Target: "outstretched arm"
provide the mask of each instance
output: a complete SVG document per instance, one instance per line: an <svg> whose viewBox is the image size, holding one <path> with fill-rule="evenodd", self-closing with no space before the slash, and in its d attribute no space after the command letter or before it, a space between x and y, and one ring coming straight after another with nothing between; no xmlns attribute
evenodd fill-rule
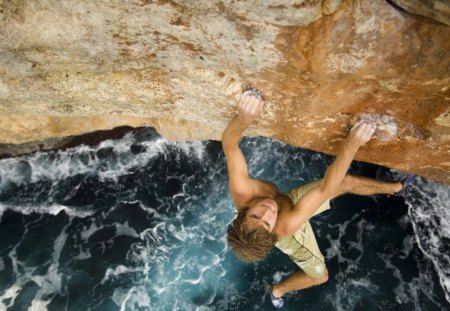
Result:
<svg viewBox="0 0 450 311"><path fill-rule="evenodd" d="M320 190L329 198L334 193L342 182L355 155L359 148L360 147L370 140L376 128L375 123L370 123L360 120L352 128L348 136L340 153L327 170L324 177L324 181Z"/></svg>
<svg viewBox="0 0 450 311"><path fill-rule="evenodd" d="M229 184L231 196L235 202L238 209L242 207L257 194L261 187L261 182L249 177L246 162L239 145L243 133L261 113L264 102L261 96L255 92L251 91L245 91L242 95L238 104L238 108L239 114L233 118L225 130L222 136L222 144L226 158L229 177Z"/></svg>
<svg viewBox="0 0 450 311"><path fill-rule="evenodd" d="M330 199L337 190L339 186L342 182L355 155L359 147L363 145L370 140L376 128L375 124L367 123L363 121L358 121L351 130L346 140L342 149L334 161L328 168L321 186L312 189L303 195L290 212L291 214L286 226L282 230L286 235L295 233L314 213L326 200Z"/></svg>

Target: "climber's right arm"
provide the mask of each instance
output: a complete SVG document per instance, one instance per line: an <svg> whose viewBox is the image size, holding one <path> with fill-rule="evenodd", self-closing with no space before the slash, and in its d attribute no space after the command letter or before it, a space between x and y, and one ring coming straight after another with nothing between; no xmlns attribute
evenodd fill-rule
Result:
<svg viewBox="0 0 450 311"><path fill-rule="evenodd" d="M255 197L264 183L252 178L248 174L248 168L243 153L239 147L239 143L242 137L243 133L261 113L264 103L262 97L254 92L250 91L246 91L242 95L238 105L239 114L234 117L228 125L222 136L222 143L226 159L229 176L229 185L230 193L238 209L245 207L246 203Z"/></svg>

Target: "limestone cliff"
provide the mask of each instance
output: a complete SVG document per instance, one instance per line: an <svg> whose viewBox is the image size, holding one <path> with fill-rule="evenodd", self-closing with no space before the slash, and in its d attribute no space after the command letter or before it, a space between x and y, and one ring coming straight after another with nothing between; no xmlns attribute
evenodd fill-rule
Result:
<svg viewBox="0 0 450 311"><path fill-rule="evenodd" d="M0 0L0 141L3 147L30 142L47 142L51 139L122 126L153 126L168 139L218 139L234 111L234 105L245 85L254 85L265 94L267 105L262 119L249 131L249 135L266 135L305 148L335 154L350 125L359 113L377 113L395 119L397 131L393 139L373 141L359 152L358 159L408 171L450 183L450 26L450 5L448 1L315 0L283 1L190 1L158 0L104 1Z"/></svg>

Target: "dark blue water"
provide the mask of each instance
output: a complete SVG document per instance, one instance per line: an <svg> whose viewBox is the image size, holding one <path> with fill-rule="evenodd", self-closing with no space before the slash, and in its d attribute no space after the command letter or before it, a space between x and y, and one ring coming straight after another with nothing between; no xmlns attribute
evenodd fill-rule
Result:
<svg viewBox="0 0 450 311"><path fill-rule="evenodd" d="M150 128L117 140L108 140L95 147L81 146L64 151L41 153L0 161L0 310L274 310L265 295L265 285L278 281L298 269L286 256L275 249L266 260L256 264L240 263L226 244L226 227L235 215L228 189L225 161L220 142L216 141L176 143L163 140ZM345 196L334 201L333 209L311 220L327 262L331 278L325 285L286 295L286 310L450 310L449 300L450 234L449 187L417 177L405 197L369 197ZM244 139L242 145L252 176L273 182L286 191L293 187L321 177L332 157L300 149L266 138ZM352 173L373 177L388 170L371 165L355 162L351 169Z"/></svg>

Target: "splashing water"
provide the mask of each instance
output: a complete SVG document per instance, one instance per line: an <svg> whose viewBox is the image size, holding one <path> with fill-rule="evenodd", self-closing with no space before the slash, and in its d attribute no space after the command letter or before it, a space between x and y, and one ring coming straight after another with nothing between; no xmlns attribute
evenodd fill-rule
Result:
<svg viewBox="0 0 450 311"><path fill-rule="evenodd" d="M0 310L273 310L265 295L264 285L278 281L297 270L287 257L277 251L258 264L244 264L238 261L226 244L226 227L234 216L234 208L228 192L228 177L220 142L167 142L150 129L145 129L117 140L106 140L96 147L81 146L64 151L39 152L29 156L0 160ZM334 209L312 220L319 244L325 256L330 274L330 281L323 285L286 296L286 310L311 309L355 310L363 309L448 310L449 281L448 240L449 235L448 186L417 178L407 195L409 211L402 198L344 196L336 200ZM276 183L283 191L321 177L332 157L303 150L266 138L244 139L242 146L252 176ZM352 173L372 176L377 168L373 165L354 163Z"/></svg>
<svg viewBox="0 0 450 311"><path fill-rule="evenodd" d="M450 301L450 202L450 190L448 186L429 180L422 178L416 178L416 182L409 188L411 188L407 195L406 201L410 207L409 211L419 247L428 258L432 261L435 268L438 272L440 282L445 291L447 301Z"/></svg>

